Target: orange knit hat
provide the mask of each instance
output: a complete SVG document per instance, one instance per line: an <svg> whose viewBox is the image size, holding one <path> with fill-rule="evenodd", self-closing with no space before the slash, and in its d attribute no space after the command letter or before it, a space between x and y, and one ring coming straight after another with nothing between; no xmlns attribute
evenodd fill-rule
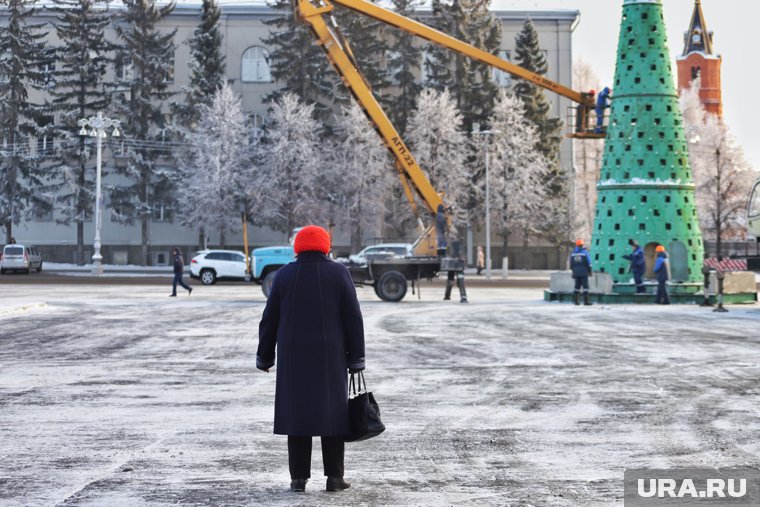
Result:
<svg viewBox="0 0 760 507"><path fill-rule="evenodd" d="M301 229L297 234L294 243L294 251L296 255L309 251L316 251L324 254L328 254L331 248L331 243L329 233L323 228L318 226L310 225Z"/></svg>
<svg viewBox="0 0 760 507"><path fill-rule="evenodd" d="M662 245L658 245L655 250L655 251L659 253L661 252L665 252L665 247Z"/></svg>

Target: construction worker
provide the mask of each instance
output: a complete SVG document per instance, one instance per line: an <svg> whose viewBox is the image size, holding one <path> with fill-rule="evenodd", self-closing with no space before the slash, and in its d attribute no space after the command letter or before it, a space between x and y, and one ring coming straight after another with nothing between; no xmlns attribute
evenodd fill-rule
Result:
<svg viewBox="0 0 760 507"><path fill-rule="evenodd" d="M584 247L584 241L581 239L577 239L575 248L571 254L569 259L572 272L572 276L575 282L574 291L574 301L575 305L580 305L580 295L581 289L583 289L584 305L591 305L589 294L589 278L592 274L592 267L589 253Z"/></svg>
<svg viewBox="0 0 760 507"><path fill-rule="evenodd" d="M445 288L444 300L451 300L451 294L455 281L460 293L460 303L468 303L465 285L464 270L463 272L464 264L461 258L461 245L459 239L454 238L451 242L451 258L457 260L457 269L449 269L447 275L447 280ZM461 263L461 270L459 267Z"/></svg>
<svg viewBox="0 0 760 507"><path fill-rule="evenodd" d="M448 222L445 211L445 206L442 204L438 204L435 220L437 250L439 257L443 257L445 255L447 244Z"/></svg>
<svg viewBox="0 0 760 507"><path fill-rule="evenodd" d="M605 87L600 93L597 98L596 106L595 110L597 119L596 127L594 131L596 133L604 133L604 119L605 109L610 107L610 96L612 91L609 87Z"/></svg>
<svg viewBox="0 0 760 507"><path fill-rule="evenodd" d="M655 302L658 304L670 304L666 283L670 278L670 267L667 253L664 246L658 245L655 250L657 254L654 270L657 277L658 283L656 298Z"/></svg>
<svg viewBox="0 0 760 507"><path fill-rule="evenodd" d="M637 241L633 239L629 239L629 245L633 248L633 252L629 255L624 255L623 258L629 260L631 264L630 268L633 275L636 289L636 293L645 293L646 291L643 282L643 277L646 269L645 256Z"/></svg>

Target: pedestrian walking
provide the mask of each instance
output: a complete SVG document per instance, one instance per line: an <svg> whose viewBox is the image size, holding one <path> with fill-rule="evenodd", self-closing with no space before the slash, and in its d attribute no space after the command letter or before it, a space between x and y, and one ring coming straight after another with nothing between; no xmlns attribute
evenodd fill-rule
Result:
<svg viewBox="0 0 760 507"><path fill-rule="evenodd" d="M576 247L571 254L569 259L572 272L572 276L575 282L574 289L574 301L575 305L580 305L580 300L581 290L583 291L584 305L591 305L589 293L589 278L592 274L592 267L589 253L584 246L584 241L580 239L576 241Z"/></svg>
<svg viewBox="0 0 760 507"><path fill-rule="evenodd" d="M670 266L668 256L664 246L658 245L655 250L657 254L654 270L657 277L658 285L655 303L660 304L670 304L669 294L667 288L667 283L670 278Z"/></svg>
<svg viewBox="0 0 760 507"><path fill-rule="evenodd" d="M189 296L192 292L192 288L183 281L184 267L184 263L183 258L178 248L175 248L171 251L174 258L174 264L173 269L174 275L172 287L172 293L169 297L176 297L177 293L176 292L178 284L188 291Z"/></svg>
<svg viewBox="0 0 760 507"><path fill-rule="evenodd" d="M476 263L477 275L481 275L485 267L485 256L484 252L483 247L479 245L477 249Z"/></svg>
<svg viewBox="0 0 760 507"><path fill-rule="evenodd" d="M259 342L256 360L257 368L266 372L277 362L275 401L274 434L288 435L288 457L292 491L303 492L310 477L312 437L320 436L327 491L339 491L351 486L344 479L344 438L349 432L347 373L357 373L365 368L365 350L363 320L353 281L347 269L326 257L331 248L329 234L322 227L308 226L299 231L294 242L296 260L278 269L259 326Z"/></svg>
<svg viewBox="0 0 760 507"><path fill-rule="evenodd" d="M633 250L631 254L625 255L622 258L629 260L631 264L630 269L633 275L636 289L636 293L645 293L646 291L643 282L643 277L645 273L646 265L644 252L640 247L638 242L633 239L629 239L629 244Z"/></svg>

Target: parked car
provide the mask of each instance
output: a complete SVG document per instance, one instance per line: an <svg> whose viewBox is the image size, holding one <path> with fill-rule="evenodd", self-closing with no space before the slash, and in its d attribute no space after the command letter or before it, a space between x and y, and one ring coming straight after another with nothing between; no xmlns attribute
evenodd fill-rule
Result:
<svg viewBox="0 0 760 507"><path fill-rule="evenodd" d="M246 274L247 260L244 254L241 252L229 250L203 250L196 253L190 263L191 278L200 279L201 283L205 285L211 285L215 284L217 280L248 280L250 276Z"/></svg>
<svg viewBox="0 0 760 507"><path fill-rule="evenodd" d="M0 275L8 271L21 271L29 274L32 270L41 271L43 262L41 254L35 247L21 244L9 244L4 246L0 259Z"/></svg>
<svg viewBox="0 0 760 507"><path fill-rule="evenodd" d="M413 245L408 243L387 243L383 244L378 244L366 247L358 253L349 256L349 261L356 264L366 264L368 259L375 257L404 257L413 255Z"/></svg>

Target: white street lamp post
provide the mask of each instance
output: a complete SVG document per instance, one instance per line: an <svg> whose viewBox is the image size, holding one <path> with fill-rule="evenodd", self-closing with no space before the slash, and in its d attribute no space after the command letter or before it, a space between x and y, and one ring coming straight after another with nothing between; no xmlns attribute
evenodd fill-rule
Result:
<svg viewBox="0 0 760 507"><path fill-rule="evenodd" d="M485 199L485 216L486 250L485 254L486 260L486 278L491 279L491 264L492 266L491 253L490 210L490 178L489 173L490 135L501 133L498 131L486 130L480 131L478 123L473 123L473 134L487 136L484 146L485 156L485 190L486 194Z"/></svg>
<svg viewBox="0 0 760 507"><path fill-rule="evenodd" d="M98 275L102 275L103 271L101 249L101 238L102 216L101 210L102 200L101 182L102 176L102 140L107 137L106 129L113 127L112 136L116 137L120 136L118 128L120 125L120 120L115 120L105 117L99 111L98 115L78 120L78 124L81 128L78 135L83 136L89 135L96 138L96 187L95 222L94 253L92 257L93 265L93 274ZM88 133L87 128L91 129Z"/></svg>

